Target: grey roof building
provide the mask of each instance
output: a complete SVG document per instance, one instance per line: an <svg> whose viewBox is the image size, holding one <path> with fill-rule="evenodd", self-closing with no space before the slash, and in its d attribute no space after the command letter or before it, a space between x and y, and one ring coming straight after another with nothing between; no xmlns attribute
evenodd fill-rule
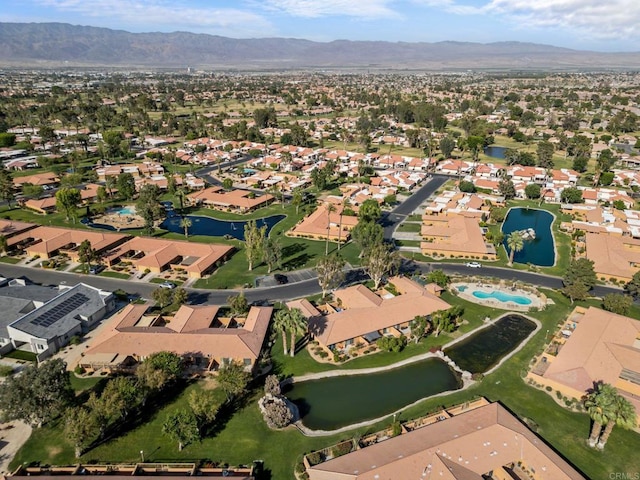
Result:
<svg viewBox="0 0 640 480"><path fill-rule="evenodd" d="M2 336L6 333L13 349L28 344L31 351L43 358L52 354L68 343L72 336L88 331L108 313L115 308L115 298L111 293L81 283L65 289L28 285L18 288L9 286L0 288L0 310L5 308L12 313L2 320Z"/></svg>

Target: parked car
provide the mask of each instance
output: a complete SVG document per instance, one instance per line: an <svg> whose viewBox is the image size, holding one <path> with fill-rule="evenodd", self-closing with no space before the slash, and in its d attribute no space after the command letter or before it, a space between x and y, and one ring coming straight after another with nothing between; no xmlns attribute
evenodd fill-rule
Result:
<svg viewBox="0 0 640 480"><path fill-rule="evenodd" d="M481 268L482 265L478 262L467 262L465 265L470 268Z"/></svg>
<svg viewBox="0 0 640 480"><path fill-rule="evenodd" d="M96 275L103 271L105 268L104 266L100 265L94 265L89 268L89 274Z"/></svg>
<svg viewBox="0 0 640 480"><path fill-rule="evenodd" d="M166 281L160 284L160 288L171 289L172 289L176 288L176 284L172 282L168 281Z"/></svg>
<svg viewBox="0 0 640 480"><path fill-rule="evenodd" d="M285 275L280 274L276 274L275 273L274 278L278 284L282 285L288 283L288 277Z"/></svg>

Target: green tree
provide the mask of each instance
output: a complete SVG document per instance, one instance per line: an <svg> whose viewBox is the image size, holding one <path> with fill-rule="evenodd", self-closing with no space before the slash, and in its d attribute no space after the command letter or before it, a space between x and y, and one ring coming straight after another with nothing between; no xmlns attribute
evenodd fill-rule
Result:
<svg viewBox="0 0 640 480"><path fill-rule="evenodd" d="M240 316L244 315L248 312L250 307L246 298L242 291L237 295L232 295L227 298L227 302L231 309L232 314Z"/></svg>
<svg viewBox="0 0 640 480"><path fill-rule="evenodd" d="M380 224L371 222L365 222L359 221L351 232L351 237L354 242L359 248L360 252L359 255L360 259L364 256L366 251L374 245L382 242L384 233L383 227Z"/></svg>
<svg viewBox="0 0 640 480"><path fill-rule="evenodd" d="M10 208L15 195L15 189L12 177L10 172L2 165L0 168L0 199L7 202Z"/></svg>
<svg viewBox="0 0 640 480"><path fill-rule="evenodd" d="M302 205L304 197L303 192L301 188L298 187L293 189L292 194L292 198L291 203L295 206L297 215L299 212L299 207Z"/></svg>
<svg viewBox="0 0 640 480"><path fill-rule="evenodd" d="M554 146L550 141L544 140L539 142L537 148L537 165L542 168L549 169L554 168L553 156L554 150Z"/></svg>
<svg viewBox="0 0 640 480"><path fill-rule="evenodd" d="M113 158L121 155L121 146L124 136L122 132L114 130L104 131L102 135L102 140L105 147L105 153L109 158Z"/></svg>
<svg viewBox="0 0 640 480"><path fill-rule="evenodd" d="M448 136L441 139L439 143L439 147L442 154L445 158L450 158L453 151L455 149L456 143L454 139Z"/></svg>
<svg viewBox="0 0 640 480"><path fill-rule="evenodd" d="M216 419L219 408L219 403L210 390L193 390L188 397L188 404L196 418L200 434L202 434L203 430L210 425L212 425Z"/></svg>
<svg viewBox="0 0 640 480"><path fill-rule="evenodd" d="M76 187L82 184L83 180L81 175L77 173L71 173L63 176L60 180L60 185L64 187Z"/></svg>
<svg viewBox="0 0 640 480"><path fill-rule="evenodd" d="M267 273L271 273L273 269L277 268L280 264L282 257L282 248L279 242L275 239L270 237L266 237L264 241L263 252L263 261L267 266L268 269Z"/></svg>
<svg viewBox="0 0 640 480"><path fill-rule="evenodd" d="M26 183L22 185L22 192L25 197L30 199L33 198L40 198L44 192L44 188L40 185L34 185L30 183Z"/></svg>
<svg viewBox="0 0 640 480"><path fill-rule="evenodd" d="M162 432L170 438L178 443L178 450L181 451L186 446L196 441L200 440L200 431L196 416L191 410L186 409L182 409L177 411L170 413L162 426Z"/></svg>
<svg viewBox="0 0 640 480"><path fill-rule="evenodd" d="M457 326L458 321L463 313L463 308L457 305L446 310L439 310L430 314L430 321L434 332L434 336L438 337L441 332L449 333L454 331Z"/></svg>
<svg viewBox="0 0 640 480"><path fill-rule="evenodd" d="M476 188L472 181L461 180L459 183L459 190L464 193L476 193Z"/></svg>
<svg viewBox="0 0 640 480"><path fill-rule="evenodd" d="M518 231L512 231L507 237L507 244L509 251L509 265L512 265L515 253L521 251L524 247L524 240L522 234Z"/></svg>
<svg viewBox="0 0 640 480"><path fill-rule="evenodd" d="M317 264L316 269L319 284L322 290L323 297L325 297L328 291L339 287L345 277L344 266L345 266L345 262L343 258L336 254L323 257Z"/></svg>
<svg viewBox="0 0 640 480"><path fill-rule="evenodd" d="M631 280L625 285L624 289L627 294L631 295L634 299L638 299L640 296L640 270L633 275Z"/></svg>
<svg viewBox="0 0 640 480"><path fill-rule="evenodd" d="M14 134L4 132L0 132L0 148L7 148L11 147L15 145L16 135Z"/></svg>
<svg viewBox="0 0 640 480"><path fill-rule="evenodd" d="M107 191L105 187L101 185L97 188L96 195L96 199L98 204L104 204L107 200Z"/></svg>
<svg viewBox="0 0 640 480"><path fill-rule="evenodd" d="M170 289L160 287L152 291L152 298L159 304L161 308L164 308L171 303L172 297L172 293Z"/></svg>
<svg viewBox="0 0 640 480"><path fill-rule="evenodd" d="M6 236L4 235L0 235L0 254L4 254L8 252L8 241Z"/></svg>
<svg viewBox="0 0 640 480"><path fill-rule="evenodd" d="M244 227L245 249L245 253L249 264L248 267L249 271L252 271L255 263L260 260L263 256L264 241L266 236L266 224L259 228L258 228L255 220L250 220Z"/></svg>
<svg viewBox="0 0 640 480"><path fill-rule="evenodd" d="M526 195L528 199L536 199L540 198L541 194L541 189L540 185L535 183L530 183L532 184L528 184L525 188L525 195Z"/></svg>
<svg viewBox="0 0 640 480"><path fill-rule="evenodd" d="M588 295L589 289L584 283L580 281L573 282L575 283L565 285L561 290L564 295L570 298L572 304L576 300L580 301L586 299Z"/></svg>
<svg viewBox="0 0 640 480"><path fill-rule="evenodd" d="M31 425L39 427L60 415L71 402L73 395L65 362L59 359L54 359L43 362L38 366L29 366L23 369L21 374L8 377L0 386L0 410L3 421L22 420Z"/></svg>
<svg viewBox="0 0 640 480"><path fill-rule="evenodd" d="M446 288L450 282L449 276L445 274L442 270L433 270L426 275L426 281L429 283L434 283L442 288Z"/></svg>
<svg viewBox="0 0 640 480"><path fill-rule="evenodd" d="M504 178L499 181L498 187L499 193L507 199L513 199L516 195L515 186L513 182L508 179Z"/></svg>
<svg viewBox="0 0 640 480"><path fill-rule="evenodd" d="M233 188L233 180L230 178L225 178L223 181L223 188L228 191L232 190Z"/></svg>
<svg viewBox="0 0 640 480"><path fill-rule="evenodd" d="M587 169L588 162L588 158L584 157L577 157L573 159L572 168L577 172L581 173L585 172Z"/></svg>
<svg viewBox="0 0 640 480"><path fill-rule="evenodd" d="M336 211L336 206L331 203L327 203L325 206L327 214L327 231L325 245L325 255L328 255L329 251L329 243L331 227L331 214Z"/></svg>
<svg viewBox="0 0 640 480"><path fill-rule="evenodd" d="M136 191L135 179L131 173L126 172L121 174L117 178L116 185L118 192L119 196L126 200L131 200L134 198Z"/></svg>
<svg viewBox="0 0 640 480"><path fill-rule="evenodd" d="M582 282L589 290L597 283L597 277L594 268L594 262L586 258L579 258L579 259L571 261L569 266L566 271L563 280L564 285L570 285L577 282Z"/></svg>
<svg viewBox="0 0 640 480"><path fill-rule="evenodd" d="M284 355L288 355L287 340L287 336L288 320L289 313L288 308L282 308L276 312L273 323L273 327L275 331L280 331L282 336L283 350Z"/></svg>
<svg viewBox="0 0 640 480"><path fill-rule="evenodd" d="M588 440L590 447L595 447L597 441L601 434L603 426L607 424L613 417L613 405L617 392L614 387L609 384L603 383L597 383L592 391L587 394L584 399L584 406L592 421L592 426Z"/></svg>
<svg viewBox="0 0 640 480"><path fill-rule="evenodd" d="M362 203L358 212L359 221L366 222L377 222L381 218L382 212L379 204L376 200L372 199L367 199Z"/></svg>
<svg viewBox="0 0 640 480"><path fill-rule="evenodd" d="M150 390L160 390L177 380L182 373L183 369L183 362L180 356L172 352L165 351L161 351L150 354L136 369L136 373L141 385Z"/></svg>
<svg viewBox="0 0 640 480"><path fill-rule="evenodd" d="M583 202L582 192L583 191L576 187L567 187L561 191L561 202L570 204L581 203Z"/></svg>
<svg viewBox="0 0 640 480"><path fill-rule="evenodd" d="M242 394L245 390L251 377L250 373L245 370L242 364L238 362L232 361L219 368L217 379L218 384L221 389L226 395L227 401Z"/></svg>
<svg viewBox="0 0 640 480"><path fill-rule="evenodd" d="M416 344L427 334L430 327L430 323L427 317L418 315L414 317L414 318L410 323L411 335L414 340Z"/></svg>
<svg viewBox="0 0 640 480"><path fill-rule="evenodd" d="M172 303L175 305L183 305L187 302L188 298L188 294L186 290L181 287L179 287L172 291Z"/></svg>
<svg viewBox="0 0 640 480"><path fill-rule="evenodd" d="M622 294L614 293L604 295L603 300L603 308L608 311L621 315L628 315L630 311L633 302L633 298L631 296Z"/></svg>
<svg viewBox="0 0 640 480"><path fill-rule="evenodd" d="M297 308L294 308L289 310L287 317L287 326L290 336L290 356L294 358L296 347L296 336L306 334L308 329L307 319L303 314L301 310Z"/></svg>
<svg viewBox="0 0 640 480"><path fill-rule="evenodd" d="M57 210L64 211L67 221L73 219L74 223L77 217L77 207L81 202L81 195L78 189L65 187L59 189L55 194Z"/></svg>
<svg viewBox="0 0 640 480"><path fill-rule="evenodd" d="M144 232L148 234L152 234L154 230L154 222L161 218L164 210L160 202L160 197L161 193L159 188L154 184L148 184L143 186L140 190L138 199L136 203L136 212L145 220Z"/></svg>
<svg viewBox="0 0 640 480"><path fill-rule="evenodd" d="M93 248L90 241L86 239L81 242L78 248L78 258L82 264L85 275L91 267L91 262L96 260L97 256L96 252Z"/></svg>
<svg viewBox="0 0 640 480"><path fill-rule="evenodd" d="M79 408L67 409L65 416L65 424L64 431L66 438L70 440L74 446L75 450L75 457L79 458L98 437L100 429L96 417L92 412L85 408Z"/></svg>
<svg viewBox="0 0 640 480"><path fill-rule="evenodd" d="M373 281L375 291L379 288L383 278L399 266L400 262L400 257L393 247L386 243L380 242L370 247L365 255L363 264L366 272Z"/></svg>
<svg viewBox="0 0 640 480"><path fill-rule="evenodd" d="M614 398L610 411L610 418L605 427L596 446L600 449L604 448L612 431L615 426L628 430L635 429L637 426L637 417L635 407L631 402L618 393Z"/></svg>
<svg viewBox="0 0 640 480"><path fill-rule="evenodd" d="M180 222L180 226L183 228L185 237L188 239L189 233L189 229L192 225L192 220L188 217L182 217Z"/></svg>

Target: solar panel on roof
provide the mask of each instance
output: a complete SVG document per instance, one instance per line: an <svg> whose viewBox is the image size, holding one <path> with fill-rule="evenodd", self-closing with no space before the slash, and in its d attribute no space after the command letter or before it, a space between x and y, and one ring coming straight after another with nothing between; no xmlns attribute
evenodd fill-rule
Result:
<svg viewBox="0 0 640 480"><path fill-rule="evenodd" d="M90 300L87 296L81 293L76 293L71 296L59 304L53 307L44 313L31 320L30 323L37 326L49 327L85 303Z"/></svg>

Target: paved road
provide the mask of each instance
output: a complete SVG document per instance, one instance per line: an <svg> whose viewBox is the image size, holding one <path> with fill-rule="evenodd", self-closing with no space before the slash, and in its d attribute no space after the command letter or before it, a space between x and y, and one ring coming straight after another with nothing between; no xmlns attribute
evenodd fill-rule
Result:
<svg viewBox="0 0 640 480"><path fill-rule="evenodd" d="M451 177L444 175L432 175L428 182L424 184L421 188L417 190L404 201L383 217L382 222L384 229L384 239L391 241L393 233L399 223L405 220L406 217L411 214L429 197L443 184Z"/></svg>

